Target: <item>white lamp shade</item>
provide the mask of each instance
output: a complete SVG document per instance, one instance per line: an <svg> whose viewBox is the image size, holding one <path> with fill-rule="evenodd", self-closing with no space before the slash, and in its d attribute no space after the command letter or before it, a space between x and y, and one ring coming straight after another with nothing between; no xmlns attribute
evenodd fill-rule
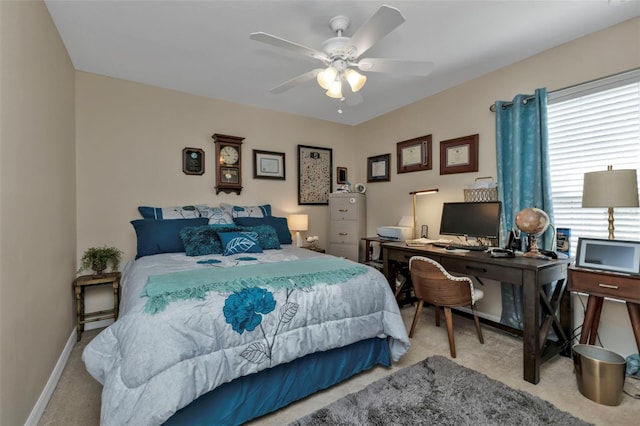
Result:
<svg viewBox="0 0 640 426"><path fill-rule="evenodd" d="M582 207L639 207L639 202L636 170L630 169L623 170L611 170L585 173L584 179L582 203Z"/></svg>
<svg viewBox="0 0 640 426"><path fill-rule="evenodd" d="M325 90L329 90L332 84L336 79L338 73L337 69L331 66L326 69L318 73L317 77L317 81L320 86Z"/></svg>
<svg viewBox="0 0 640 426"><path fill-rule="evenodd" d="M352 92L356 92L360 90L364 85L366 83L367 77L350 68L345 71L345 77L351 88Z"/></svg>
<svg viewBox="0 0 640 426"><path fill-rule="evenodd" d="M290 230L297 231L308 231L308 214L293 214L288 216L288 225Z"/></svg>
<svg viewBox="0 0 640 426"><path fill-rule="evenodd" d="M339 99L343 98L342 91L342 85L340 80L336 79L331 85L329 89L327 90L326 95L332 98Z"/></svg>

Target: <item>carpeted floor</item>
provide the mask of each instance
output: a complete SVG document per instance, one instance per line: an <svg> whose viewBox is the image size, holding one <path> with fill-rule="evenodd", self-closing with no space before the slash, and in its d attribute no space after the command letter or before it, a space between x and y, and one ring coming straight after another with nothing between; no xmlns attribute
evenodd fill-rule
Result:
<svg viewBox="0 0 640 426"><path fill-rule="evenodd" d="M522 390L550 402L560 409L586 421L599 425L635 425L640 417L640 401L625 395L620 405L613 407L598 404L582 396L577 389L571 358L556 357L542 365L540 384L534 385L522 380L522 340L506 335L488 326L483 326L484 344L479 344L473 322L454 314L454 326L457 354L456 363L480 372L513 388ZM390 368L379 367L363 373L329 389L315 394L275 412L250 422L250 426L270 426L288 424L333 402L348 394L359 391L375 381L403 368L408 367L434 355L439 355L449 358L449 351L446 328L436 328L433 319L433 311L427 307L423 312L409 351L400 361ZM39 423L42 426L91 426L99 424L101 386L87 373L81 360L82 349L98 331L84 332L81 340L74 349L57 387ZM408 306L401 310L407 328L411 323L414 307Z"/></svg>
<svg viewBox="0 0 640 426"><path fill-rule="evenodd" d="M359 392L353 393L290 424L290 426L330 426L339 424L346 426L435 424L456 426L495 425L520 425L541 426L546 425L587 426L588 424L558 409L550 403L523 391L513 389L476 371L461 366L441 356L432 356L423 361L398 371L371 384Z"/></svg>

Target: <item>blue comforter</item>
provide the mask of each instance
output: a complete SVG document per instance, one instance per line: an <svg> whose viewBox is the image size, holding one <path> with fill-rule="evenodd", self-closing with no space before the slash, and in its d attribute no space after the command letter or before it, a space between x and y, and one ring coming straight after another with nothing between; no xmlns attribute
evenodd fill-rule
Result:
<svg viewBox="0 0 640 426"><path fill-rule="evenodd" d="M313 285L263 285L208 289L197 297L173 298L158 312L151 314L144 309L149 299L144 290L150 276L165 277L170 273L207 269L210 276L224 267L266 264L268 269L287 269L287 262L300 263L299 258L319 255L307 250L287 247L282 250L269 250L250 258L239 256L188 257L183 254L168 254L144 257L126 265L123 277L123 298L120 318L90 342L82 356L89 372L104 385L102 400L101 425L161 424L180 408L223 383L316 352L344 346L365 339L375 337L388 338L392 357L395 362L408 350L409 342L398 307L384 276L374 269L343 260L346 269L352 268L351 277L342 282L329 279L323 282L320 274ZM248 270L261 267L251 266Z"/></svg>

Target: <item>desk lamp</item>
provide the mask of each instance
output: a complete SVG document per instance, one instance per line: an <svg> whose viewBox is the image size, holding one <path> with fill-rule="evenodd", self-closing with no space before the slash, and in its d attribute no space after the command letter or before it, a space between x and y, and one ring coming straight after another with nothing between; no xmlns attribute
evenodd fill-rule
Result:
<svg viewBox="0 0 640 426"><path fill-rule="evenodd" d="M292 214L288 216L288 223L289 229L296 232L297 247L302 247L303 245L302 239L300 233L302 231L308 231L308 214Z"/></svg>
<svg viewBox="0 0 640 426"><path fill-rule="evenodd" d="M412 195L413 205L413 238L416 239L418 234L417 227L416 203L416 199L418 195L428 194L432 194L437 192L440 190L436 188L434 189L428 189L410 192L409 194Z"/></svg>
<svg viewBox="0 0 640 426"><path fill-rule="evenodd" d="M608 239L614 240L614 224L613 209L616 207L639 207L639 202L636 170L632 169L618 170L613 170L610 164L606 171L584 173L582 208L604 207L608 208L608 228L609 234Z"/></svg>

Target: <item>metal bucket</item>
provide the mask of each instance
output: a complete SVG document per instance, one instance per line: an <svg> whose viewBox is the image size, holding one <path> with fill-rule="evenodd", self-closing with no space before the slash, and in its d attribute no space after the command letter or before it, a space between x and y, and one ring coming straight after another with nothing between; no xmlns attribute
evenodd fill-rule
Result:
<svg viewBox="0 0 640 426"><path fill-rule="evenodd" d="M620 404L622 398L626 369L626 362L623 357L611 351L596 346L583 344L573 346L572 354L577 382L580 393L584 396L598 403L612 406L616 406Z"/></svg>

